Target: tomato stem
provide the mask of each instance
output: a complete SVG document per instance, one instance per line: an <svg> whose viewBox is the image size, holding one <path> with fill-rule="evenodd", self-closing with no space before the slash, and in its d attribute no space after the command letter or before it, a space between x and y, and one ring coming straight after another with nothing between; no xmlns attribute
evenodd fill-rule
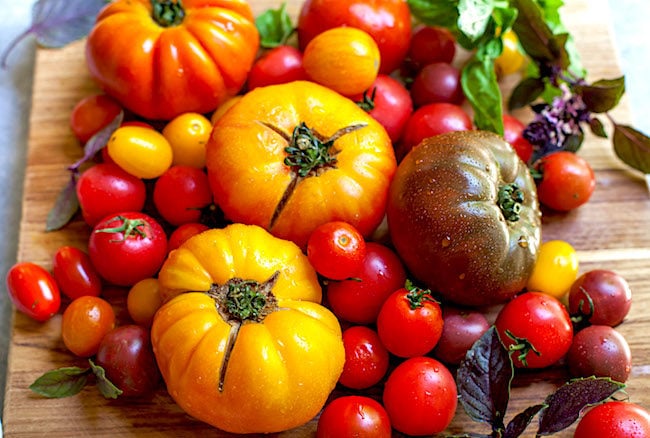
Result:
<svg viewBox="0 0 650 438"><path fill-rule="evenodd" d="M171 27L181 24L185 16L185 12L181 0L151 0L153 10L152 15L153 18L156 23L163 27Z"/></svg>
<svg viewBox="0 0 650 438"><path fill-rule="evenodd" d="M373 87L371 93L369 89L364 92L361 100L355 103L362 109L367 112L372 111L375 107L375 102L377 87Z"/></svg>
<svg viewBox="0 0 650 438"><path fill-rule="evenodd" d="M518 337L508 330L506 330L505 334L516 343L509 345L508 349L510 353L519 352L517 358L521 363L524 367L528 367L527 358L528 354L531 350L533 352L538 356L542 355L541 354L528 339Z"/></svg>
<svg viewBox="0 0 650 438"><path fill-rule="evenodd" d="M519 221L522 205L521 205L524 200L524 192L514 183L502 185L499 189L497 202L506 220L513 222Z"/></svg>
<svg viewBox="0 0 650 438"><path fill-rule="evenodd" d="M138 236L144 238L148 236L144 228L148 225L146 221L142 219L128 219L124 216L118 215L108 221L108 222L117 221L121 221L121 224L117 226L95 230L96 233L123 233L123 240L132 236Z"/></svg>
<svg viewBox="0 0 650 438"><path fill-rule="evenodd" d="M405 284L405 288L408 292L406 295L406 299L408 300L410 308L413 310L423 307L426 302L431 302L435 303L437 302L431 295L431 291L428 289L423 289L416 286L409 280L407 279Z"/></svg>

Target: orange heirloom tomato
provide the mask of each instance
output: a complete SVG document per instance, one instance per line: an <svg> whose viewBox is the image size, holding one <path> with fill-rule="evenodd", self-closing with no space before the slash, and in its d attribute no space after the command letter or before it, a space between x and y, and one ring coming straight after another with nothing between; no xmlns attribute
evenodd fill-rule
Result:
<svg viewBox="0 0 650 438"><path fill-rule="evenodd" d="M107 93L118 100L128 109L146 118L169 120L184 112L208 113L212 111L230 96L237 94L244 84L259 48L259 37L250 6L245 0L117 0L110 3L98 14L96 23L88 37L86 47L87 64L91 75Z"/></svg>
<svg viewBox="0 0 650 438"><path fill-rule="evenodd" d="M298 81L290 83L257 88L248 93L218 120L206 149L206 163L211 186L216 202L231 221L259 225L278 237L293 241L304 249L311 231L323 223L338 220L351 224L367 237L376 229L384 215L388 188L397 166L390 138L380 124L352 101L325 87L311 82Z"/></svg>
<svg viewBox="0 0 650 438"><path fill-rule="evenodd" d="M341 374L345 357L340 326L335 316L319 303L321 292L316 275L305 256L294 243L274 237L263 229L254 225L232 224L223 229L211 229L191 238L171 253L161 270L159 278L161 287L183 292L168 301L156 312L151 332L154 353L170 394L182 409L194 417L225 431L236 433L266 433L283 431L304 424L319 413Z"/></svg>

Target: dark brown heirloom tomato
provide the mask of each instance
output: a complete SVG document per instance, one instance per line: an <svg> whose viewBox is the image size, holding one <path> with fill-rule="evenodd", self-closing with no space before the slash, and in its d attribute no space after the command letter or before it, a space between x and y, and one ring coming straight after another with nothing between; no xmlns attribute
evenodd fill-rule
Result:
<svg viewBox="0 0 650 438"><path fill-rule="evenodd" d="M397 251L413 275L433 290L439 292L448 300L463 305L478 306L503 302L524 288L535 262L541 237L541 217L534 182L527 168L510 145L494 134L478 131L464 131L447 133L426 139L408 153L399 166L390 188L387 215L390 236Z"/></svg>

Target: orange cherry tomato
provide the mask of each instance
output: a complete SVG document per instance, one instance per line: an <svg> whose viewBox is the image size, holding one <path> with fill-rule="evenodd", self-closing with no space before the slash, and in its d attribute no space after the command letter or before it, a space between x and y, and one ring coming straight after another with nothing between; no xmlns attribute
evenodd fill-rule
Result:
<svg viewBox="0 0 650 438"><path fill-rule="evenodd" d="M104 94L95 94L83 98L76 104L71 113L70 120L70 124L73 134L83 145L95 134L110 123L122 110L121 105L114 99Z"/></svg>
<svg viewBox="0 0 650 438"><path fill-rule="evenodd" d="M153 318L156 312L162 306L162 298L159 292L159 281L155 278L148 278L139 281L130 288L127 297L127 310L132 320L137 324L141 326L148 327L152 326Z"/></svg>
<svg viewBox="0 0 650 438"><path fill-rule="evenodd" d="M99 297L91 296L82 296L72 301L63 313L61 333L65 346L74 354L81 357L89 357L95 355L104 336L115 327L115 313L111 305L105 300Z"/></svg>
<svg viewBox="0 0 650 438"><path fill-rule="evenodd" d="M162 134L168 141L171 146L173 153L172 165L183 165L202 169L205 165L205 146L210 136L212 125L210 120L201 114L190 112L179 115L172 120L162 129Z"/></svg>

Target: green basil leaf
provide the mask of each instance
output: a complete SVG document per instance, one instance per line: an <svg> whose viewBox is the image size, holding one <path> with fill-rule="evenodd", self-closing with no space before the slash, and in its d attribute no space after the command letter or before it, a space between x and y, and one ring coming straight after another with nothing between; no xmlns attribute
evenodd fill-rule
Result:
<svg viewBox="0 0 650 438"><path fill-rule="evenodd" d="M545 83L542 78L534 77L528 77L519 82L512 91L508 101L508 107L510 111L527 106L541 96L545 89Z"/></svg>
<svg viewBox="0 0 650 438"><path fill-rule="evenodd" d="M123 391L114 385L107 377L104 370L101 366L97 365L90 359L89 360L90 366L97 380L97 385L100 392L105 398L117 399L123 392Z"/></svg>
<svg viewBox="0 0 650 438"><path fill-rule="evenodd" d="M617 106L621 98L625 91L625 79L623 75L620 78L599 80L590 85L578 85L574 87L574 91L581 95L589 111L596 113L604 113Z"/></svg>
<svg viewBox="0 0 650 438"><path fill-rule="evenodd" d="M627 125L621 125L614 123L613 145L615 153L623 162L631 167L640 171L645 174L650 174L650 138L641 132Z"/></svg>
<svg viewBox="0 0 650 438"><path fill-rule="evenodd" d="M482 59L474 58L463 67L461 74L461 84L465 95L474 110L474 123L478 129L494 132L503 136L503 110L502 97L494 68L493 59L487 57Z"/></svg>
<svg viewBox="0 0 650 438"><path fill-rule="evenodd" d="M72 396L80 392L86 384L90 368L68 367L65 367L47 372L35 380L28 388L36 393L49 398L60 398Z"/></svg>
<svg viewBox="0 0 650 438"><path fill-rule="evenodd" d="M260 14L255 21L256 26L260 34L260 44L262 48L273 48L285 44L289 38L293 33L295 29L290 16L286 10L286 3L284 3L277 9L269 9Z"/></svg>
<svg viewBox="0 0 650 438"><path fill-rule="evenodd" d="M607 138L608 136L606 131L604 125L601 120L595 117L592 117L589 122L590 129L593 134L599 137L603 138Z"/></svg>
<svg viewBox="0 0 650 438"><path fill-rule="evenodd" d="M429 25L443 26L455 32L459 16L459 0L450 0L446 1L432 0L407 0L408 5L413 16L424 24Z"/></svg>
<svg viewBox="0 0 650 438"><path fill-rule="evenodd" d="M556 57L549 46L550 42L553 38L553 34L551 30L545 22L542 11L534 0L512 0L519 12L517 18L513 25L513 29L526 53L537 62L546 63L552 63Z"/></svg>
<svg viewBox="0 0 650 438"><path fill-rule="evenodd" d="M494 0L460 0L458 6L459 15L457 23L459 31L465 35L470 42L479 40L485 33L494 8Z"/></svg>
<svg viewBox="0 0 650 438"><path fill-rule="evenodd" d="M79 201L76 192L77 173L72 173L70 179L66 185L61 191L57 197L54 206L48 213L45 230L49 232L61 229L63 227L71 221L79 209Z"/></svg>

